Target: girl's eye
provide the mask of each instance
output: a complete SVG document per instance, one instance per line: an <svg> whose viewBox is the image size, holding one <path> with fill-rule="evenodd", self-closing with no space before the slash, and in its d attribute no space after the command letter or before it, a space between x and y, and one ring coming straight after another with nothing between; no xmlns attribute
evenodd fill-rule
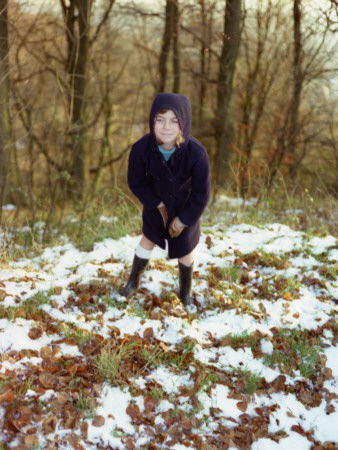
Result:
<svg viewBox="0 0 338 450"><path fill-rule="evenodd" d="M178 120L177 119L173 119L172 122L176 124L178 123Z"/></svg>
<svg viewBox="0 0 338 450"><path fill-rule="evenodd" d="M163 119L158 117L156 119L157 122L162 122Z"/></svg>

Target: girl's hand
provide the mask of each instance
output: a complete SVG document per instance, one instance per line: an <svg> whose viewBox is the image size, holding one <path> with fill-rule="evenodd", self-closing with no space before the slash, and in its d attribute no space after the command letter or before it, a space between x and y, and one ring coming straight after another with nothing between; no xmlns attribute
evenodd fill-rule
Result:
<svg viewBox="0 0 338 450"><path fill-rule="evenodd" d="M179 218L175 217L170 224L169 229L169 233L172 238L177 238L182 232L185 227L181 223L178 219Z"/></svg>
<svg viewBox="0 0 338 450"><path fill-rule="evenodd" d="M163 220L164 227L165 229L167 224L168 218L168 213L167 208L163 202L161 202L157 207L161 215Z"/></svg>

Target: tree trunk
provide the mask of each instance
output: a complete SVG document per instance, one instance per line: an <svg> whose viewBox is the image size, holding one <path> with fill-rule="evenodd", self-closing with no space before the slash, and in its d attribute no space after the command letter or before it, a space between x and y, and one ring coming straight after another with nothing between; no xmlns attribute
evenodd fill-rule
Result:
<svg viewBox="0 0 338 450"><path fill-rule="evenodd" d="M206 89L206 51L207 23L205 5L205 0L200 0L199 2L201 11L202 31L202 39L200 45L200 76L199 99L198 122L199 129L201 129L203 124L205 103Z"/></svg>
<svg viewBox="0 0 338 450"><path fill-rule="evenodd" d="M178 42L178 27L179 23L178 0L167 0L166 3L165 20L165 24L163 33L161 51L159 59L158 71L159 75L159 81L157 89L157 92L165 92L168 68L168 60L171 44L172 42L173 50L173 63L174 81L173 88L174 92L178 92L180 80L180 64Z"/></svg>
<svg viewBox="0 0 338 450"><path fill-rule="evenodd" d="M173 56L173 74L174 78L173 87L173 92L178 93L180 89L180 64L179 41L179 19L178 2L177 0L173 2L172 32L172 36Z"/></svg>
<svg viewBox="0 0 338 450"><path fill-rule="evenodd" d="M293 91L290 109L289 140L289 151L293 156L293 161L290 167L289 173L292 179L296 178L296 173L299 165L297 155L297 143L299 132L299 111L301 100L302 90L304 78L302 71L302 47L301 24L301 0L294 0L293 7L294 44L293 73Z"/></svg>
<svg viewBox="0 0 338 450"><path fill-rule="evenodd" d="M2 213L2 207L4 202L7 176L7 173L9 169L9 155L11 144L11 123L9 107L10 86L9 82L8 47L8 43L7 0L0 0L0 223L1 225Z"/></svg>
<svg viewBox="0 0 338 450"><path fill-rule="evenodd" d="M215 126L216 152L214 160L214 167L216 180L216 189L224 185L229 173L229 169L231 149L233 142L232 120L233 116L231 104L234 76L240 40L241 12L241 0L226 0L224 19L224 27L222 53L219 62L219 69L217 85L217 107L215 117Z"/></svg>
<svg viewBox="0 0 338 450"><path fill-rule="evenodd" d="M81 198L84 196L89 177L89 168L86 130L85 107L86 105L85 100L87 81L87 70L89 55L90 33L90 20L92 4L92 0L71 0L70 5L66 6L64 0L61 0L64 14L64 18L67 28L68 51L67 70L69 77L69 94L68 92L70 125L69 134L69 144L72 150L71 178L74 184L74 194Z"/></svg>

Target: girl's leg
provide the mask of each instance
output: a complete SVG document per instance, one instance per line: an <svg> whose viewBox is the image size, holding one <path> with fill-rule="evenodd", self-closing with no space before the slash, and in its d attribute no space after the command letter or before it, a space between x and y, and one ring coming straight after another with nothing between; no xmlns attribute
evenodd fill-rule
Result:
<svg viewBox="0 0 338 450"><path fill-rule="evenodd" d="M141 242L140 240L139 246L147 250L153 250L153 249L155 245L152 241L147 238L146 236L142 235Z"/></svg>
<svg viewBox="0 0 338 450"><path fill-rule="evenodd" d="M139 244L136 250L130 275L126 285L123 288L120 293L122 295L128 298L130 297L137 291L140 279L147 265L151 255L153 249L155 244L143 235Z"/></svg>
<svg viewBox="0 0 338 450"><path fill-rule="evenodd" d="M180 263L188 267L192 266L192 265L194 261L194 255L193 250L192 252L178 259L179 263Z"/></svg>
<svg viewBox="0 0 338 450"><path fill-rule="evenodd" d="M190 305L192 301L191 296L192 282L193 270L193 266L194 256L192 252L178 259L179 275L179 296L184 306Z"/></svg>

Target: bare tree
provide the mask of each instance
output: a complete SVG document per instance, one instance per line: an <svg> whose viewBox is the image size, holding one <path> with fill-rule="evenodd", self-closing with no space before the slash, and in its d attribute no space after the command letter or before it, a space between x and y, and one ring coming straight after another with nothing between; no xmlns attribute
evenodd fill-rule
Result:
<svg viewBox="0 0 338 450"><path fill-rule="evenodd" d="M242 44L242 54L241 59L242 69L238 75L238 89L239 119L236 140L236 146L238 150L238 176L239 190L242 197L247 195L251 182L249 178L249 168L253 152L260 133L260 127L264 117L265 109L269 96L270 91L278 77L278 67L280 63L280 45L274 45L274 40L270 38L278 33L278 28L282 24L278 17L282 12L274 9L271 0L264 7L260 1L253 13L253 27L247 23L244 24Z"/></svg>
<svg viewBox="0 0 338 450"><path fill-rule="evenodd" d="M215 127L216 151L214 165L216 180L216 188L222 186L226 180L229 173L230 158L233 141L233 125L231 103L233 91L233 83L240 41L241 27L241 0L226 0L224 15L224 26L222 51L219 62L219 68L217 86L217 107L215 117Z"/></svg>
<svg viewBox="0 0 338 450"><path fill-rule="evenodd" d="M312 125L316 122L315 110L318 106L309 108L305 105L311 102L312 89L315 88L317 82L325 83L325 77L332 70L329 66L332 60L332 52L327 49L327 39L330 28L327 23L320 23L320 10L313 10L311 15L302 20L301 0L294 0L292 13L293 21L293 40L289 45L290 50L289 67L286 72L282 88L285 97L279 100L279 106L275 119L275 123L271 132L275 136L275 140L269 161L269 168L268 185L271 187L273 181L283 165L294 181L301 163L306 157L312 142L316 142L321 131L318 127L316 131ZM316 20L316 29L312 24ZM307 97L306 102L304 96L306 91ZM313 12L317 13L316 17Z"/></svg>
<svg viewBox="0 0 338 450"><path fill-rule="evenodd" d="M173 85L173 92L179 92L180 86L180 62L178 38L179 24L179 19L178 0L166 0L165 21L161 49L158 65L159 82L157 89L158 92L162 92L165 90L166 86L170 48L172 47L173 63L173 76L174 80Z"/></svg>
<svg viewBox="0 0 338 450"><path fill-rule="evenodd" d="M200 70L198 74L199 81L198 98L198 127L200 131L202 129L205 116L206 99L208 86L209 82L211 63L212 52L210 48L211 44L214 21L214 15L216 4L216 2L208 2L205 0L199 0L200 16L200 22L199 27L201 31L201 36L198 43L200 50Z"/></svg>
<svg viewBox="0 0 338 450"><path fill-rule="evenodd" d="M7 0L0 0L0 225L2 218L2 208L5 196L6 180L9 167L9 155L11 143L11 121L9 107L10 92L9 77L9 70L8 57L9 53L8 42L8 9Z"/></svg>
<svg viewBox="0 0 338 450"><path fill-rule="evenodd" d="M66 27L66 31L68 47L67 72L69 75L69 87L68 91L69 111L70 126L69 135L70 141L69 145L72 150L72 161L71 176L73 180L76 192L81 196L84 194L85 187L88 183L89 166L88 155L88 151L86 147L86 120L84 116L85 106L85 97L87 81L87 74L89 54L90 34L90 23L92 4L92 0L71 0L68 6L64 0L60 0Z"/></svg>
<svg viewBox="0 0 338 450"><path fill-rule="evenodd" d="M165 30L164 10L143 7L137 2L127 1L115 8L114 15L109 15L113 1L105 2L100 8L86 0L92 16L103 18L98 23L89 18L82 20L84 2L64 0L63 17L22 12L15 14L15 23L10 22L11 103L13 110L13 131L25 195L29 198L32 214L42 198L51 213L67 199L64 189L73 183L80 195L86 187L83 205L112 182L116 185L125 179L126 154L131 143L148 130L148 110L154 89L158 90L159 58ZM326 128L333 121L323 95L316 96L324 83L329 86L334 74L334 59L328 60L329 53L325 39L325 20L330 33L334 32L334 11L328 16L318 7L322 22L313 26L316 10L300 9L301 47L296 57L292 18L294 13L288 1L262 0L244 9L238 0L199 0L193 4L190 0L180 0L176 25L179 29L181 58L175 67L174 34L171 28L169 47L166 56L162 54L166 69L164 89L180 90L191 97L194 114L193 131L209 151L218 187L223 185L231 162L230 182L234 181L233 174L239 174L241 195L245 196L259 173L271 186L277 173L289 174L293 163L298 168L308 168L316 155L323 163L334 154L334 150L328 155L329 146L319 142L333 143ZM296 61L302 81L301 90L296 87ZM328 150L321 152L320 145Z"/></svg>
<svg viewBox="0 0 338 450"><path fill-rule="evenodd" d="M178 0L176 0L174 9L173 14L172 32L173 62L173 79L174 77L173 86L173 92L180 92L180 80L181 76L180 71L180 60L179 37L179 15Z"/></svg>
<svg viewBox="0 0 338 450"><path fill-rule="evenodd" d="M297 139L299 132L299 111L304 80L302 65L303 53L303 49L301 27L301 0L294 0L293 5L293 41L294 45L293 60L293 89L290 110L290 120L288 130L289 137L288 142L288 149L291 154L296 154L295 148L297 145ZM291 178L295 178L298 165L298 161L294 155L293 161L290 166L290 170L289 171Z"/></svg>
<svg viewBox="0 0 338 450"><path fill-rule="evenodd" d="M332 32L337 32L338 18L338 0L328 0L329 2L329 8L324 7L322 8L322 12L326 18L329 27Z"/></svg>

